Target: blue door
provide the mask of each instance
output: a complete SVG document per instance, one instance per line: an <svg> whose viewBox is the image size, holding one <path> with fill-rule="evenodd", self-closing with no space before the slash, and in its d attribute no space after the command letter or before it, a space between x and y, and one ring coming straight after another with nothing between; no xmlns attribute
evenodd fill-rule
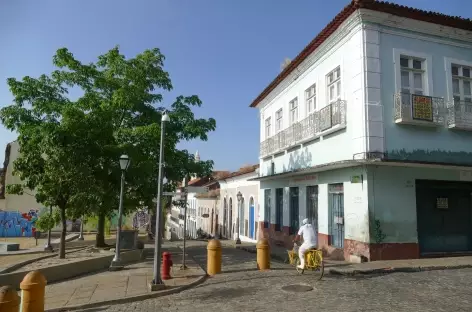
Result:
<svg viewBox="0 0 472 312"><path fill-rule="evenodd" d="M252 239L254 239L255 235L254 231L255 213L254 205L252 204L249 209L249 237Z"/></svg>

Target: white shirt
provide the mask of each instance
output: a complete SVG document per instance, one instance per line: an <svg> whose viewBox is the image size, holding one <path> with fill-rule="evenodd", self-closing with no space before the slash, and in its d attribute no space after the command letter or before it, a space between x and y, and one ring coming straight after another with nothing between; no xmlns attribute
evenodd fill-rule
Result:
<svg viewBox="0 0 472 312"><path fill-rule="evenodd" d="M303 244L309 245L312 246L316 246L317 244L317 238L315 234L314 227L310 224L306 224L302 226L301 226L298 232L298 235L301 235L303 238Z"/></svg>

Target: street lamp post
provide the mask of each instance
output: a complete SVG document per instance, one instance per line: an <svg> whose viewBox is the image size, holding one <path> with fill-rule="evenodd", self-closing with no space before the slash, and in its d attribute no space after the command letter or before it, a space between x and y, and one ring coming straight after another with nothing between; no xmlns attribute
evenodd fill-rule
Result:
<svg viewBox="0 0 472 312"><path fill-rule="evenodd" d="M110 266L110 270L118 270L122 269L120 255L120 246L121 230L123 210L123 197L125 178L125 173L128 168L130 163L130 158L126 155L122 155L119 160L120 166L122 172L121 175L121 183L119 203L119 214L117 227L116 234L116 242L115 255L112 261Z"/></svg>
<svg viewBox="0 0 472 312"><path fill-rule="evenodd" d="M238 191L237 195L238 205L238 209L237 226L237 236L236 243L237 245L241 244L241 241L239 236L240 234L241 227L240 220L242 200L243 197L240 191Z"/></svg>
<svg viewBox="0 0 472 312"><path fill-rule="evenodd" d="M78 240L84 240L83 231L84 222L84 218L82 215L80 226L80 234Z"/></svg>
<svg viewBox="0 0 472 312"><path fill-rule="evenodd" d="M154 277L151 286L151 290L161 290L164 286L160 273L161 261L161 246L162 238L160 230L160 220L162 212L161 211L162 180L163 176L162 171L162 165L164 161L164 148L165 126L166 122L168 122L171 120L165 111L161 118L161 127L160 150L159 160L158 181L157 196L156 219L155 248L154 253Z"/></svg>
<svg viewBox="0 0 472 312"><path fill-rule="evenodd" d="M53 251L53 248L51 244L51 234L52 230L50 227L48 230L48 235L47 244L45 246L45 250ZM49 209L49 217L52 218L52 206L50 206Z"/></svg>

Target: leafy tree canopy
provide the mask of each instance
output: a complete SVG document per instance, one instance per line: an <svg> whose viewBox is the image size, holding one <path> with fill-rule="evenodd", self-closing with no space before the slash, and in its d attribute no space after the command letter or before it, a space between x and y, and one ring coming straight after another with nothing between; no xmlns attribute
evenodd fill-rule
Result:
<svg viewBox="0 0 472 312"><path fill-rule="evenodd" d="M38 78L25 77L20 81L10 77L7 82L14 97L13 104L0 110L0 120L8 129L16 131L21 149L20 157L14 162L14 169L25 184L8 186L8 192L20 194L24 187L37 190L37 200L46 206L58 207L61 211L69 210L68 214L77 217L84 215L98 215L104 224L104 218L117 208L120 178L119 156L126 153L131 159L131 165L126 173L125 209L129 211L143 204L151 208L157 192L157 176L162 113L166 110L171 119L166 125L165 146L165 176L170 182L167 186L170 190L185 176L192 174L207 176L212 170L213 161L195 162L192 153L177 148L178 142L196 139L208 140L207 133L216 129L216 121L212 119L195 118L192 108L202 106L199 96L179 96L169 105L162 105L164 92L173 89L169 74L163 69L164 57L159 49L146 50L132 58L126 58L116 47L98 57L97 62L86 64L79 62L67 48L60 48L53 57L53 63L58 68L49 75L43 75ZM74 100L67 95L70 87L82 91L80 96Z"/></svg>

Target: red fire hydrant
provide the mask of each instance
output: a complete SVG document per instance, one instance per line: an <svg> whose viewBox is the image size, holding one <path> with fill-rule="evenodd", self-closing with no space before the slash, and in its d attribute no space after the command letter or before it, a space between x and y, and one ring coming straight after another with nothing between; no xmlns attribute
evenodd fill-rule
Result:
<svg viewBox="0 0 472 312"><path fill-rule="evenodd" d="M162 260L161 277L164 281L165 280L171 279L170 270L173 265L173 263L171 257L171 253L167 252L165 252L162 254L163 262Z"/></svg>

